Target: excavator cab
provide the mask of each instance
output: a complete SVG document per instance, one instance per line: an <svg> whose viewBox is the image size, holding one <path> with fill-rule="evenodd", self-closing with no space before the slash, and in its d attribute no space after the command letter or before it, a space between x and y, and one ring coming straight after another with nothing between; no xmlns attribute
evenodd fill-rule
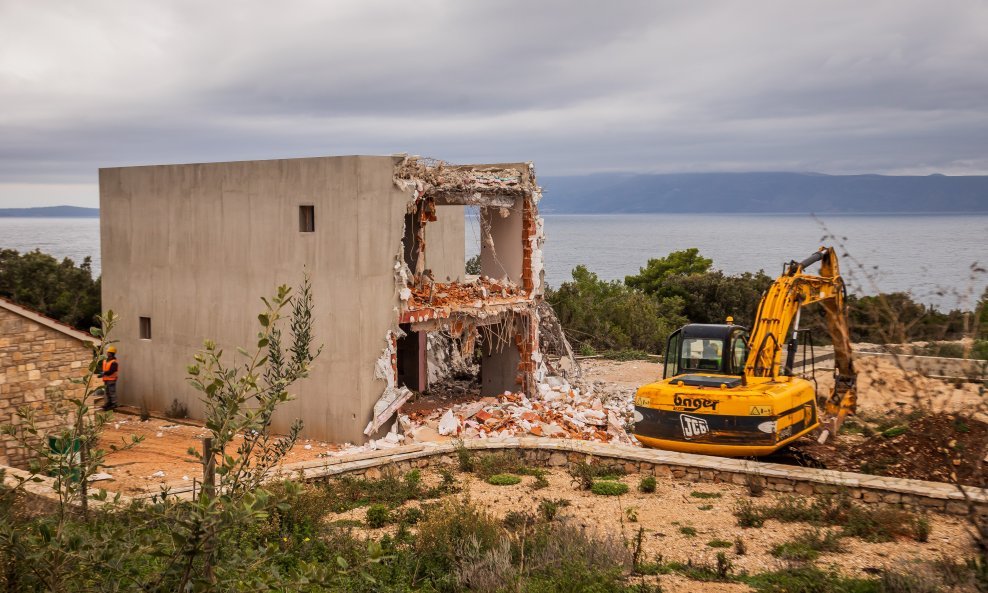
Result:
<svg viewBox="0 0 988 593"><path fill-rule="evenodd" d="M667 343L663 377L665 379L682 375L731 375L739 377L743 374L747 353L748 330L744 327L732 324L730 317L727 324L689 324L671 334ZM723 381L715 381L718 386Z"/></svg>

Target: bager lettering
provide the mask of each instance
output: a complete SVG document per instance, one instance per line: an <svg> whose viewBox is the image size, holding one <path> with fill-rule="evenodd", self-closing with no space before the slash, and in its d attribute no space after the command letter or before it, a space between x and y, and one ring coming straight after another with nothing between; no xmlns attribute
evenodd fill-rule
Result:
<svg viewBox="0 0 988 593"><path fill-rule="evenodd" d="M684 397L679 394L674 394L674 405L677 410L690 411L695 411L701 408L709 408L713 411L715 411L720 401L699 397Z"/></svg>
<svg viewBox="0 0 988 593"><path fill-rule="evenodd" d="M707 421L703 419L690 416L684 414L680 416L680 418L683 434L685 440L689 440L693 438L707 434L709 430Z"/></svg>

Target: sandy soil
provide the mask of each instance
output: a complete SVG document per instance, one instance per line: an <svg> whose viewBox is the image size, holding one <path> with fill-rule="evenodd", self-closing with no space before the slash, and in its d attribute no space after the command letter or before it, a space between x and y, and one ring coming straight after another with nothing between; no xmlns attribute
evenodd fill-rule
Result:
<svg viewBox="0 0 988 593"><path fill-rule="evenodd" d="M618 537L631 538L641 526L646 531L645 550L650 559L661 557L664 561L715 563L717 551L725 550L737 572L756 573L783 568L786 564L770 555L770 548L812 528L806 524L769 521L761 528L739 528L732 512L737 500L749 498L745 487L726 484L702 484L673 480L658 480L656 493L643 494L636 491L640 476L631 474L621 479L630 486L629 494L618 497L603 497L575 489L567 473L556 469L546 474L551 486L540 490L531 490L532 477L524 477L521 484L514 486L492 486L470 474L456 474L464 496L501 519L510 511L535 512L541 499L566 499L571 505L561 509L559 516L591 530L600 530ZM963 521L953 517L930 515L932 531L927 544L908 539L885 543L867 543L855 538L842 538L847 552L823 554L816 562L821 567L833 567L848 576L869 577L876 569L889 568L904 569L918 562L934 560L943 556L956 559L970 557L974 548ZM676 575L661 576L663 590L696 592L697 583ZM747 547L745 555L738 555L733 548L717 549L706 544L715 539L733 542L740 537ZM358 508L336 515L330 515L329 520L349 519L364 521L367 508ZM703 583L704 591L746 591L745 585ZM770 494L752 500L758 505L768 505L782 495ZM719 493L722 497L705 499L692 496L693 492ZM438 483L438 475L427 470L423 476L425 483ZM692 538L680 532L680 527L693 527L697 533ZM366 531L376 537L395 527ZM634 509L638 521L628 521L627 509Z"/></svg>
<svg viewBox="0 0 988 593"><path fill-rule="evenodd" d="M202 465L187 454L189 446L201 450L201 438L210 434L202 426L185 420L180 422L152 418L142 423L137 416L117 413L115 421L108 424L101 441L101 446L108 451L110 444L129 443L132 435L142 436L144 440L134 448L125 451L108 452L103 472L110 474L114 479L95 482L99 487L111 491L132 494L149 491L155 493L163 487L177 488L191 486L193 478L202 481ZM284 464L315 459L329 452L338 450L339 446L318 441L302 439L286 457ZM239 438L234 442L239 444Z"/></svg>
<svg viewBox="0 0 988 593"><path fill-rule="evenodd" d="M599 381L618 387L636 390L639 386L656 381L661 379L663 370L661 363L649 360L641 361L616 361L601 359L584 359L579 362L585 379L595 382Z"/></svg>

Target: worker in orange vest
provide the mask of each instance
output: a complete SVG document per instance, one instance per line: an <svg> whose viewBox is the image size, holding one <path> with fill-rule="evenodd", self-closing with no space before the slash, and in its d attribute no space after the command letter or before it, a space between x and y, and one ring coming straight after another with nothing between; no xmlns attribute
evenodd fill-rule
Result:
<svg viewBox="0 0 988 593"><path fill-rule="evenodd" d="M105 391L105 398L103 406L103 410L108 411L117 408L116 395L116 386L118 377L119 363L116 357L117 350L116 346L112 345L107 348L106 357L102 364L102 369L98 374L103 380Z"/></svg>

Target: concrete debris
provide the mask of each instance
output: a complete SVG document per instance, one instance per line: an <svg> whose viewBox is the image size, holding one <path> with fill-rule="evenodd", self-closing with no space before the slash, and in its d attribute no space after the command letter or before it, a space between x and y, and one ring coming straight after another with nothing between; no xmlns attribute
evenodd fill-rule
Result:
<svg viewBox="0 0 988 593"><path fill-rule="evenodd" d="M461 347L451 336L443 332L430 332L427 336L427 362L428 382L430 386L435 385L448 378L456 376L475 376L479 371L479 367L470 359L463 355Z"/></svg>
<svg viewBox="0 0 988 593"><path fill-rule="evenodd" d="M505 280L495 280L482 275L472 283L430 283L410 289L411 295L408 301L408 309L438 309L457 310L471 307L477 309L493 304L504 302L517 302L519 297L525 298L527 293L512 282Z"/></svg>
<svg viewBox="0 0 988 593"><path fill-rule="evenodd" d="M377 431L413 394L410 390L403 386L398 387L393 369L396 364L396 349L397 339L405 334L399 330L390 330L386 337L386 345L381 355L375 364L375 378L386 380L387 385L381 397L374 406L372 419L364 430L364 434L369 436Z"/></svg>
<svg viewBox="0 0 988 593"><path fill-rule="evenodd" d="M419 196L443 197L450 195L459 196L462 202L471 203L472 198L477 204L490 205L490 194L522 196L527 189L524 184L522 171L514 168L468 166L451 165L442 161L412 157L404 159L395 169L395 183L406 189L414 188Z"/></svg>
<svg viewBox="0 0 988 593"><path fill-rule="evenodd" d="M633 404L628 400L612 399L605 403L600 397L573 387L558 377L549 377L550 381L539 385L539 398L531 399L521 393L506 392L497 398L487 397L424 414L399 412L399 423L412 442L426 442L446 439L439 437L486 438L517 436L539 436L631 444L638 444L626 431L633 414Z"/></svg>

